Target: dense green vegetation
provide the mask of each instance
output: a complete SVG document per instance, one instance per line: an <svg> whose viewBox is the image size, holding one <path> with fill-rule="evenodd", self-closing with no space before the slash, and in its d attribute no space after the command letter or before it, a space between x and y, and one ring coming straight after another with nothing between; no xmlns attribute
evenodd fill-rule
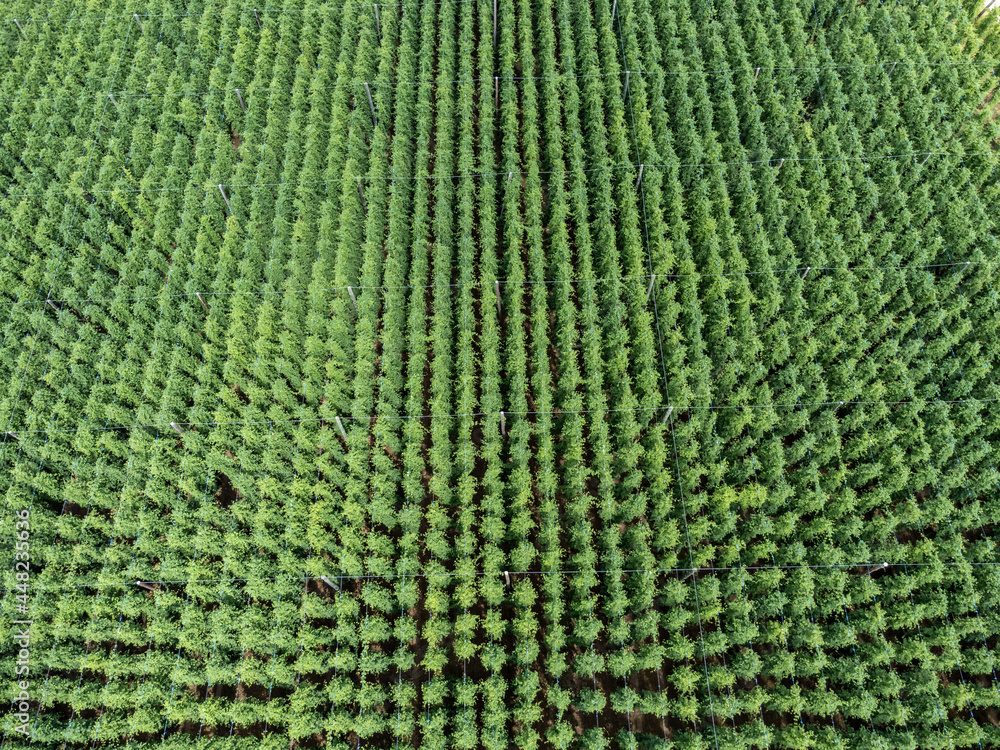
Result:
<svg viewBox="0 0 1000 750"><path fill-rule="evenodd" d="M970 748L1000 745L999 471L1000 252L994 91L1000 39L976 0L515 0L385 4L291 0L256 10L233 2L10 2L0 6L0 459L4 655L17 652L14 621L31 614L32 747L459 748ZM30 509L30 582L15 578L15 522ZM7 715L2 744L27 744ZM13 681L13 655L0 668Z"/></svg>

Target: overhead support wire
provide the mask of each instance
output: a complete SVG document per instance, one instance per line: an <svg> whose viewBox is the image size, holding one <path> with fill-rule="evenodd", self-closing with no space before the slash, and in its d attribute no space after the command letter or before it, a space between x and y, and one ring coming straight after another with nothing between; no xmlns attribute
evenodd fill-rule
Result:
<svg viewBox="0 0 1000 750"><path fill-rule="evenodd" d="M873 565L864 562L854 563L718 566L628 569L603 569L589 570L567 569L504 571L506 579L515 575L527 575L549 576L553 575L656 574L702 573L711 574L730 572L784 570L845 570L862 566L870 566L872 570L914 567L998 567L1000 562L994 561L964 561L953 561L884 563ZM154 585L164 585L198 583L228 583L274 581L309 581L311 576L276 576L272 577L246 578L173 579L150 581L130 581L72 584L49 586L27 586L27 588L37 590L61 590L73 588L96 588L129 586L143 584ZM412 578L445 578L484 577L496 575L496 572L473 571L469 572L425 572L382 574L341 574L341 578L353 580L390 580ZM330 580L327 576L319 576L326 583ZM11 590L7 588L0 588L0 592Z"/></svg>
<svg viewBox="0 0 1000 750"><path fill-rule="evenodd" d="M711 411L757 409L817 407L832 407L836 410L846 405L876 406L900 406L917 403L924 404L939 404L947 406L970 403L1000 403L1000 398L967 398L963 399L922 399L889 401L875 400L763 403L740 405L723 404L706 406L689 404L675 405L682 410L706 410ZM326 417L315 417L282 419L209 421L189 422L183 423L191 426L216 427L226 425L250 425L297 424L326 421ZM334 417L339 426L342 419L354 419L368 421L374 418L407 420L412 419L470 418L488 416L488 412L466 412L451 414L427 414L405 415L372 414L355 417ZM590 410L586 409L530 410L510 412L517 415L558 415L599 413L603 414L657 411L663 406L617 409L606 409ZM140 429L165 429L163 423L128 424L89 428L89 431L106 431ZM21 430L21 434L42 434L76 432L78 428L53 428L36 430ZM174 422L168 424L175 429L179 429ZM506 411L501 423L505 427ZM666 416L670 415L672 407L668 407Z"/></svg>
<svg viewBox="0 0 1000 750"><path fill-rule="evenodd" d="M804 268L787 268L765 271L738 271L715 273L672 273L572 279L504 281L494 280L494 286L499 300L499 284L560 284L607 283L637 279L648 279L661 276L670 279L767 275L792 273L803 274ZM959 261L947 263L894 266L835 266L809 267L809 270L835 272L844 271L853 273L896 270L917 270L926 271L973 266L999 266L1000 261L977 260L973 261ZM170 298L180 298L198 295L227 296L250 295L266 296L272 294L309 293L310 289L286 289L282 290L231 292L214 292L206 290L165 295ZM446 287L450 288L479 287L483 284L475 283L467 285L460 283L443 284L366 286L354 286L355 289L377 289L382 290L424 288L429 289ZM148 299L158 299L160 295L144 295L138 296L95 298L70 298L61 301L69 303L85 303L133 301ZM0 307L39 304L45 300L36 299L0 304ZM349 287L325 287L321 291L342 291Z"/></svg>

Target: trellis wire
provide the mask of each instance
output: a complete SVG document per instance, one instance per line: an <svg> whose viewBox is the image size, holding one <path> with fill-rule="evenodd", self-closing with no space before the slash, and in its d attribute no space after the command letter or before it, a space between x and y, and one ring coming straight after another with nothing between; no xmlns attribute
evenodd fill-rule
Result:
<svg viewBox="0 0 1000 750"><path fill-rule="evenodd" d="M776 157L760 160L697 163L657 164L643 163L643 168L659 168L663 169L723 167L745 165L772 165L776 162L840 162L903 158L930 155L938 155L965 158L980 156L994 156L995 152L958 153L941 151L931 151L861 157L823 158L782 158ZM283 185L329 184L350 181L369 181L377 179L366 175L331 179L306 181L289 181L270 183L218 183L201 187L207 191L221 187L275 187ZM389 176L380 179L391 182L402 179L413 180L427 180L495 177L513 174L526 175L526 171L515 171L490 172L488 173L462 173L443 175L426 175L404 178ZM184 187L168 188L124 189L119 187L97 191L86 191L81 188L79 192L94 195L110 193L125 193L132 194L194 190L199 186L189 185ZM69 194L74 191L66 191L51 193L4 193L3 198L50 197ZM639 168L639 164L631 163L603 168L592 168L581 170L587 173ZM574 170L540 170L537 174L568 174Z"/></svg>
<svg viewBox="0 0 1000 750"><path fill-rule="evenodd" d="M482 282L443 284L362 286L358 285L322 288L317 290L303 289L222 292L205 290L185 293L174 293L161 295L169 299L206 296L263 296L280 294L307 293L318 291L333 291L379 289L385 291L396 289L433 288L460 288L464 286L481 289L490 285L490 281ZM550 284L607 283L637 279L671 278L748 276L767 274L800 273L801 267L763 271L725 272L721 273L667 273L601 278L532 281L494 280L492 284ZM971 266L991 266L1000 265L1000 261L975 260L921 265L881 266L811 266L812 271L851 271L921 270ZM127 297L114 297L98 298L94 297L38 300L31 300L3 303L0 307L37 304L92 302L118 302L160 299L161 294Z"/></svg>
<svg viewBox="0 0 1000 750"><path fill-rule="evenodd" d="M578 570L574 569L507 571L510 575L565 575L618 574L699 573L712 574L739 571L870 568L877 573L877 568L892 569L896 568L973 566L978 567L1000 567L1000 562L947 562L943 561L922 563L912 562L889 563L864 561L860 562L816 564L719 566L656 568ZM494 574L481 571L463 573L358 574L337 572L339 579L364 580L389 580L443 577L453 579L468 577L483 577ZM144 583L167 585L197 583L224 583L278 581L297 581L320 580L319 576L276 576L276 577L149 580ZM50 586L27 586L31 590L63 590L77 588L95 588L117 586L129 587L137 585L134 579L120 582L69 584ZM11 588L0 588L0 592L14 590Z"/></svg>

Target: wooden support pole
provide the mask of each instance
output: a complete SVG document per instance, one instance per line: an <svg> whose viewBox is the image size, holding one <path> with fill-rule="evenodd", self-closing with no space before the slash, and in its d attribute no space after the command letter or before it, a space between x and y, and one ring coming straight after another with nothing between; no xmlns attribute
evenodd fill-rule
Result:
<svg viewBox="0 0 1000 750"><path fill-rule="evenodd" d="M654 273L651 277L649 285L647 291L646 300L646 304L649 301L654 284L656 276Z"/></svg>
<svg viewBox="0 0 1000 750"><path fill-rule="evenodd" d="M801 277L801 280L804 280L806 276L811 269L811 267L807 267Z"/></svg>
<svg viewBox="0 0 1000 750"><path fill-rule="evenodd" d="M666 424L674 408L673 406L670 406L666 411L663 418L661 422L661 424Z"/></svg>
<svg viewBox="0 0 1000 750"><path fill-rule="evenodd" d="M229 209L230 213L232 213L232 208L229 200L223 188L222 184L218 184L218 188L227 205Z"/></svg>
<svg viewBox="0 0 1000 750"><path fill-rule="evenodd" d="M785 158L782 158L779 164L777 169L780 170L780 169L783 165L785 161Z"/></svg>
<svg viewBox="0 0 1000 750"><path fill-rule="evenodd" d="M200 292L196 292L197 297L201 303L205 308L207 312L210 312L210 309L203 299L200 294Z"/></svg>
<svg viewBox="0 0 1000 750"><path fill-rule="evenodd" d="M133 17L139 27L140 31L140 33L143 33L143 30L140 19L136 13L133 13Z"/></svg>
<svg viewBox="0 0 1000 750"><path fill-rule="evenodd" d="M138 579L135 584L147 590L155 592L156 588L150 584L142 581Z"/></svg>
<svg viewBox="0 0 1000 750"><path fill-rule="evenodd" d="M6 433L6 435L11 437L12 439L17 440L19 439L16 434L12 431L8 430Z"/></svg>
<svg viewBox="0 0 1000 750"><path fill-rule="evenodd" d="M377 29L377 33L379 37L381 37L380 20L378 8L378 4L374 2L374 11Z"/></svg>
<svg viewBox="0 0 1000 750"><path fill-rule="evenodd" d="M988 5L984 6L983 10L977 15L976 19L977 23L980 19L987 11L992 9L995 4L996 0L992 0Z"/></svg>
<svg viewBox="0 0 1000 750"><path fill-rule="evenodd" d="M504 575L505 581L507 588L511 588L511 582L510 578L509 571L504 571Z"/></svg>
<svg viewBox="0 0 1000 750"><path fill-rule="evenodd" d="M495 77L495 107L499 110L499 77Z"/></svg>
<svg viewBox="0 0 1000 750"><path fill-rule="evenodd" d="M496 47L497 41L497 0L493 0L493 46Z"/></svg>
<svg viewBox="0 0 1000 750"><path fill-rule="evenodd" d="M924 161L923 162L922 161L920 166L922 167L933 153L934 152L928 152L925 157Z"/></svg>
<svg viewBox="0 0 1000 750"><path fill-rule="evenodd" d="M761 68L757 67L755 71L754 78L754 79L751 84L751 90L750 88L751 93L752 93Z"/></svg>
<svg viewBox="0 0 1000 750"><path fill-rule="evenodd" d="M895 68L898 64L898 61L895 61L893 65L889 72L888 77L891 77L892 73L893 73Z"/></svg>
<svg viewBox="0 0 1000 750"><path fill-rule="evenodd" d="M624 93L626 95L628 94L630 77L630 71L626 70L625 73L626 73Z"/></svg>
<svg viewBox="0 0 1000 750"><path fill-rule="evenodd" d="M508 175L507 181L507 185L509 186L512 176L512 172L509 172Z"/></svg>
<svg viewBox="0 0 1000 750"><path fill-rule="evenodd" d="M116 110L118 107L118 105L115 99L112 94L109 93L108 96L109 100L116 106Z"/></svg>
<svg viewBox="0 0 1000 750"><path fill-rule="evenodd" d="M357 178L358 189L362 206L363 212L367 213L366 202L364 196L363 189L361 181L361 178Z"/></svg>
<svg viewBox="0 0 1000 750"><path fill-rule="evenodd" d="M371 112L373 122L373 126L377 127L377 118L374 106L372 97L370 91L369 85L366 81L363 85L364 85L366 91L369 104Z"/></svg>
<svg viewBox="0 0 1000 750"><path fill-rule="evenodd" d="M497 300L498 316L502 315L501 310L501 297L499 287L499 282L498 280L494 282L495 284L495 291Z"/></svg>
<svg viewBox="0 0 1000 750"><path fill-rule="evenodd" d="M254 8L254 13L258 26L259 29L263 28L262 27L258 14L258 12L257 8Z"/></svg>
<svg viewBox="0 0 1000 750"><path fill-rule="evenodd" d="M889 565L886 561L881 564L871 565L865 566L865 573L863 574L870 576L874 572L888 568Z"/></svg>
<svg viewBox="0 0 1000 750"><path fill-rule="evenodd" d="M320 576L320 579L329 586L335 591L339 591L340 587L329 578L326 576Z"/></svg>
<svg viewBox="0 0 1000 750"><path fill-rule="evenodd" d="M173 422L169 422L170 425L178 434L183 436L184 432L181 427L179 427L177 423Z"/></svg>
<svg viewBox="0 0 1000 750"><path fill-rule="evenodd" d="M23 28L19 22L18 19L14 18L13 21L20 31L25 38L27 38Z"/></svg>
<svg viewBox="0 0 1000 750"><path fill-rule="evenodd" d="M241 108L244 113L246 113L246 107L240 92L239 89L235 89Z"/></svg>
<svg viewBox="0 0 1000 750"><path fill-rule="evenodd" d="M614 0L614 1L611 13L611 19L613 22L615 18L617 13L617 0Z"/></svg>
<svg viewBox="0 0 1000 750"><path fill-rule="evenodd" d="M335 416L335 420L341 434L345 441L347 441L347 435L341 420L339 416Z"/></svg>
<svg viewBox="0 0 1000 750"><path fill-rule="evenodd" d="M761 67L757 67L755 73L754 77L754 81L756 81L759 75L759 73L761 69Z"/></svg>
<svg viewBox="0 0 1000 750"><path fill-rule="evenodd" d="M503 411L499 411L500 416L502 436L506 437L505 420L505 416Z"/></svg>
<svg viewBox="0 0 1000 750"><path fill-rule="evenodd" d="M638 190L641 184L644 166L643 164L639 164L639 171L635 187L636 190Z"/></svg>
<svg viewBox="0 0 1000 750"><path fill-rule="evenodd" d="M49 306L53 308L56 312L59 312L59 308L49 299L45 300Z"/></svg>
<svg viewBox="0 0 1000 750"><path fill-rule="evenodd" d="M347 286L348 292L353 304L356 311L356 313L358 308L355 295L352 286Z"/></svg>

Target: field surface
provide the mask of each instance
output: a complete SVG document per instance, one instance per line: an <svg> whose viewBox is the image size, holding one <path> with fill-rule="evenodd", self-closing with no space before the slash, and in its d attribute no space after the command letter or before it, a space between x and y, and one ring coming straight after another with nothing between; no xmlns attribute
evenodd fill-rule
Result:
<svg viewBox="0 0 1000 750"><path fill-rule="evenodd" d="M236 2L14 2L0 2L0 546L3 696L31 693L4 715L1 746L37 748L376 748L969 750L1000 746L1000 421L995 373L1000 357L1000 190L994 96L1000 45L996 18L971 0L450 0L388 4L287 0L255 9Z"/></svg>

